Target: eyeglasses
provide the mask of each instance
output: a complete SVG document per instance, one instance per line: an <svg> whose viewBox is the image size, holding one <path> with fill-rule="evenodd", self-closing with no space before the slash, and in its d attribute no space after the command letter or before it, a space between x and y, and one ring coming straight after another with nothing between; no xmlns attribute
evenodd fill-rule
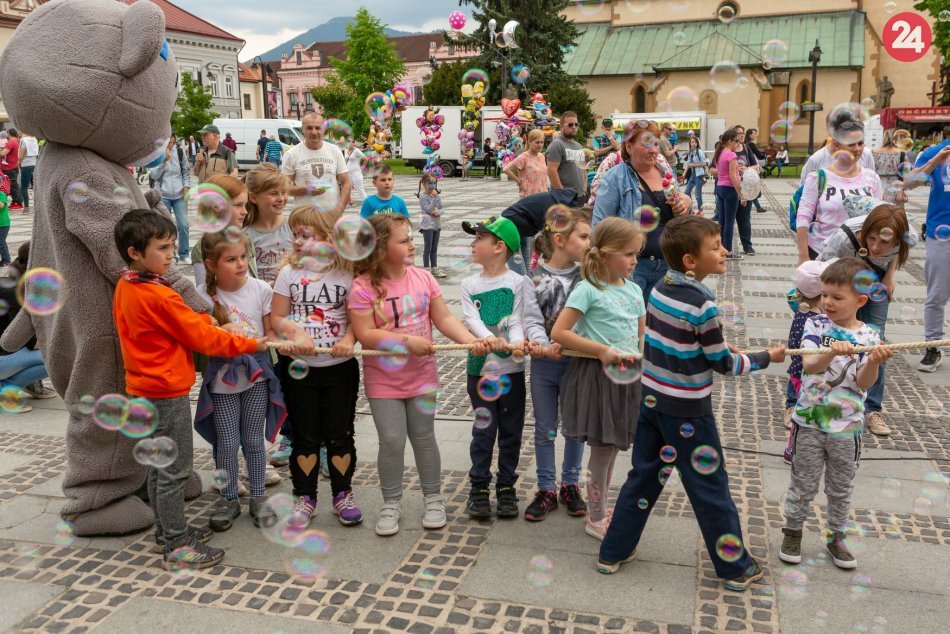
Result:
<svg viewBox="0 0 950 634"><path fill-rule="evenodd" d="M307 240L316 238L316 234L311 231L304 231L300 232L296 232L292 233L292 237L296 240L300 239Z"/></svg>
<svg viewBox="0 0 950 634"><path fill-rule="evenodd" d="M576 123L567 123L563 124L563 128L564 127L574 128L579 127L579 123L575 122Z"/></svg>

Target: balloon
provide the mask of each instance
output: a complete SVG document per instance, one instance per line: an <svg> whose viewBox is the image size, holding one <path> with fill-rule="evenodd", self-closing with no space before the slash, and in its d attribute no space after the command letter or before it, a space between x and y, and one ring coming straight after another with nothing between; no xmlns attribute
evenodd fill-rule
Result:
<svg viewBox="0 0 950 634"><path fill-rule="evenodd" d="M495 19L490 19L488 23L488 29L490 32L494 32L497 27L497 23Z"/></svg>
<svg viewBox="0 0 950 634"><path fill-rule="evenodd" d="M466 18L465 14L460 11L453 11L449 16L448 21L451 28L457 31L463 29L466 23Z"/></svg>
<svg viewBox="0 0 950 634"><path fill-rule="evenodd" d="M518 48L515 39L515 29L519 26L519 22L513 20L508 22L504 25L502 33L504 44L510 48Z"/></svg>
<svg viewBox="0 0 950 634"><path fill-rule="evenodd" d="M519 109L521 104L519 99L510 100L512 99L501 98L501 106L502 110L506 116L511 117L515 115Z"/></svg>

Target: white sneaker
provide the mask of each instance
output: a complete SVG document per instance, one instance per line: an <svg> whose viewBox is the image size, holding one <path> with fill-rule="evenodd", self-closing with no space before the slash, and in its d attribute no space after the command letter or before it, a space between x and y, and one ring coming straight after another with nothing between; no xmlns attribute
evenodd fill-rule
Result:
<svg viewBox="0 0 950 634"><path fill-rule="evenodd" d="M179 264L184 265L192 265L192 260L190 256L186 254L186 256L182 258L179 260Z"/></svg>
<svg viewBox="0 0 950 634"><path fill-rule="evenodd" d="M275 468L269 464L265 465L264 482L266 487L270 487L279 484L284 479ZM249 475L245 466L243 466L241 472L240 477L243 482L249 482Z"/></svg>
<svg viewBox="0 0 950 634"><path fill-rule="evenodd" d="M433 494L424 496L424 502L425 508L423 520L423 527L427 529L438 529L444 527L447 523L444 500L442 496L438 494Z"/></svg>
<svg viewBox="0 0 950 634"><path fill-rule="evenodd" d="M396 502L385 502L381 508L380 515L375 528L376 534L380 536L389 536L394 535L399 532L400 504L397 500Z"/></svg>

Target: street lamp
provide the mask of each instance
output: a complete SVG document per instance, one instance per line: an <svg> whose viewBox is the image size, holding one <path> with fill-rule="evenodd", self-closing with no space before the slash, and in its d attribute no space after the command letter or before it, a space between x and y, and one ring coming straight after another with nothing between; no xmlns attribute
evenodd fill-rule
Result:
<svg viewBox="0 0 950 634"><path fill-rule="evenodd" d="M268 101L267 78L267 66L260 56L254 56L252 66L256 68L259 64L261 69L262 83L263 118L269 118L270 110Z"/></svg>
<svg viewBox="0 0 950 634"><path fill-rule="evenodd" d="M816 38L816 46L810 51L808 60L812 65L811 97L812 107L816 102L816 91L817 67L820 60L822 51L817 40ZM814 152L814 128L815 110L810 110L808 152L809 156Z"/></svg>

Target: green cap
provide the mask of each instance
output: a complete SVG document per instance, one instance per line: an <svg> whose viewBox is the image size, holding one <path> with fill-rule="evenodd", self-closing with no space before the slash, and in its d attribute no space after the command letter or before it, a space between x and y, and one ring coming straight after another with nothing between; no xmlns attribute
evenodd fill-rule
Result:
<svg viewBox="0 0 950 634"><path fill-rule="evenodd" d="M208 124L201 128L198 132L199 135L207 133L212 133L220 135L220 131L218 127L212 124Z"/></svg>
<svg viewBox="0 0 950 634"><path fill-rule="evenodd" d="M515 224L507 218L493 216L488 219L479 223L462 222L462 227L465 232L472 235L479 233L489 233L502 240L512 253L518 253L520 249L521 238L518 230Z"/></svg>

